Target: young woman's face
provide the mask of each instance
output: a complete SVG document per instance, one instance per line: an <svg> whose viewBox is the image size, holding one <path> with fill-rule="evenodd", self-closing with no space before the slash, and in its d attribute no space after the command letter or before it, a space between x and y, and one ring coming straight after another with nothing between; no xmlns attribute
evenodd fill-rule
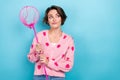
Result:
<svg viewBox="0 0 120 80"><path fill-rule="evenodd" d="M53 9L49 11L48 14L48 22L51 28L59 28L61 25L61 17L58 13L57 10Z"/></svg>

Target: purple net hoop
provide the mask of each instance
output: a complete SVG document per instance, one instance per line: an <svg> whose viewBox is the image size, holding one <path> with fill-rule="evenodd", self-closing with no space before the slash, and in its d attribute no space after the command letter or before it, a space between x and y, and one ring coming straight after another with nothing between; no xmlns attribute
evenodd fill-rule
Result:
<svg viewBox="0 0 120 80"><path fill-rule="evenodd" d="M33 28L35 24L36 24L39 19L39 12L35 7L31 6L26 6L22 8L20 12L20 19L22 23L26 26L30 28Z"/></svg>

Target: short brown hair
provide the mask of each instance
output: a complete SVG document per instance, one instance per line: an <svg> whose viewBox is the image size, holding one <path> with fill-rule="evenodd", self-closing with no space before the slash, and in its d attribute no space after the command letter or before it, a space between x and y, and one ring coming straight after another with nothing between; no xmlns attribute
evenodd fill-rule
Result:
<svg viewBox="0 0 120 80"><path fill-rule="evenodd" d="M45 12L45 15L43 19L43 23L47 23L45 24L49 25L48 20L48 12L53 9L55 9L57 11L61 18L62 19L61 24L62 25L63 25L67 17L64 11L61 7L55 5L51 5L53 6L48 7Z"/></svg>

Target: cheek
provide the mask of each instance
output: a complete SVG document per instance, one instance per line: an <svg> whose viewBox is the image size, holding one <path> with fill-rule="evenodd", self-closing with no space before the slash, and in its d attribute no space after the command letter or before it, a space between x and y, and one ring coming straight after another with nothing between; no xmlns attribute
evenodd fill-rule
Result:
<svg viewBox="0 0 120 80"><path fill-rule="evenodd" d="M62 21L60 19L59 23L61 26Z"/></svg>
<svg viewBox="0 0 120 80"><path fill-rule="evenodd" d="M49 19L48 22L49 26L51 22Z"/></svg>
<svg viewBox="0 0 120 80"><path fill-rule="evenodd" d="M59 19L59 23L62 23L62 19Z"/></svg>

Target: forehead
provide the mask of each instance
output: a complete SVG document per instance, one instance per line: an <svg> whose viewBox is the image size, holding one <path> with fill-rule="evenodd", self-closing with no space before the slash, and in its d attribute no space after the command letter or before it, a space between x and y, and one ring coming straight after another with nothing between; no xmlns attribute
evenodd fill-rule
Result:
<svg viewBox="0 0 120 80"><path fill-rule="evenodd" d="M49 11L48 14L48 15L57 14L58 14L57 10L55 9L53 9Z"/></svg>

